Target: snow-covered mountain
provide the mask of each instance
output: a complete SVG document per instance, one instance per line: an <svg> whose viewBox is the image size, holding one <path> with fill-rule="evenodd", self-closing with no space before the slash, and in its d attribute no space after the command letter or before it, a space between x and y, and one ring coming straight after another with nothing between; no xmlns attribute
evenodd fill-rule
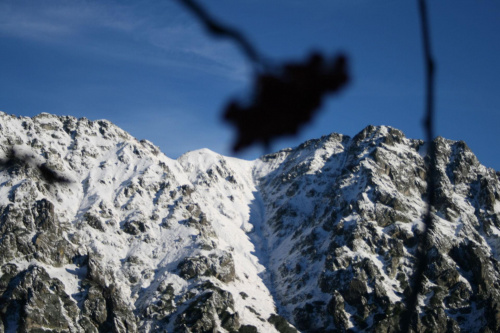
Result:
<svg viewBox="0 0 500 333"><path fill-rule="evenodd" d="M190 152L173 161L148 141L139 141L109 122L41 114L33 118L15 117L0 112L0 332L346 332L397 332L412 286L417 239L421 233L425 211L426 169L423 141L408 139L395 128L369 126L352 138L335 133L252 161L225 157L205 149ZM465 143L437 138L439 176L434 215L436 226L426 252L431 262L426 269L425 292L419 297L420 315L415 332L496 332L500 330L500 174L481 165Z"/></svg>

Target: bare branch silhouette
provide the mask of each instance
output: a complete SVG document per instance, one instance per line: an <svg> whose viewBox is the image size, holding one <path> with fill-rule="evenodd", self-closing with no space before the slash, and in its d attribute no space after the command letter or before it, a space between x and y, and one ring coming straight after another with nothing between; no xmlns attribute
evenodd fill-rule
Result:
<svg viewBox="0 0 500 333"><path fill-rule="evenodd" d="M193 0L177 0L194 14L204 26L209 33L215 36L228 38L238 45L249 60L256 66L263 66L263 62L262 58L254 47L241 32L234 28L222 24L209 15L209 13L201 6Z"/></svg>
<svg viewBox="0 0 500 333"><path fill-rule="evenodd" d="M428 144L428 161L429 169L426 177L427 187L427 209L424 221L424 230L417 246L417 268L413 276L414 283L414 287L406 303L408 307L406 313L402 317L401 332L409 332L412 325L418 319L418 295L423 292L424 280L424 272L429 263L428 258L427 251L430 247L430 233L434 228L432 216L432 207L435 206L435 198L434 194L436 187L436 160L434 136L434 78L435 64L432 56L431 49L427 8L425 0L418 0L419 11L421 24L426 76L425 114L423 121L423 125L426 135L426 140Z"/></svg>
<svg viewBox="0 0 500 333"><path fill-rule="evenodd" d="M297 134L300 128L311 121L322 104L324 95L335 93L345 86L349 79L347 71L347 56L339 55L330 60L325 60L324 56L319 53L313 53L301 63L284 63L280 65L272 65L264 63L264 59L243 34L234 28L226 26L210 16L206 10L193 0L177 0L192 12L202 23L208 32L215 36L228 38L238 45L249 60L255 65L256 73L250 103L242 103L234 100L229 103L223 113L223 119L233 125L238 132L236 141L233 145L233 151L237 152L254 144L262 143L266 148L273 139L281 136Z"/></svg>
<svg viewBox="0 0 500 333"><path fill-rule="evenodd" d="M347 69L347 60L344 55L340 55L331 60L326 61L320 53L314 53L301 63L286 63L271 70L262 63L262 57L241 33L235 29L220 24L193 0L178 0L193 12L211 34L228 38L240 46L246 56L253 64L266 71L256 76L253 89L252 100L247 106L237 101L230 101L223 114L225 120L233 124L238 132L238 137L233 146L233 151L238 151L255 143L261 143L266 146L276 137L296 134L300 127L311 120L321 105L325 94L338 92L349 80ZM432 208L435 204L434 198L436 174L436 163L434 137L434 61L432 57L426 1L418 0L426 74L425 112L423 123L428 146L427 200L427 209L424 219L424 230L419 238L416 257L417 263L415 272L413 276L414 286L406 302L406 312L401 316L400 327L402 332L409 332L418 317L418 295L423 292L425 270L428 265L428 257L426 252L430 246L430 233L433 229Z"/></svg>

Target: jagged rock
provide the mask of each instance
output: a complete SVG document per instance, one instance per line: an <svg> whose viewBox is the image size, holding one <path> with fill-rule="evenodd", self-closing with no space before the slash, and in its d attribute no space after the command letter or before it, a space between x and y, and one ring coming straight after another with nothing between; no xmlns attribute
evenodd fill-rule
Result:
<svg viewBox="0 0 500 333"><path fill-rule="evenodd" d="M167 317L171 314L176 310L175 297L175 292L173 287L171 283L167 285L164 283L158 287L158 291L160 294L159 300L155 303L148 306L145 312L145 316L152 317L157 320L161 320L168 319Z"/></svg>
<svg viewBox="0 0 500 333"><path fill-rule="evenodd" d="M94 121L43 114L33 118L17 118L0 112L0 333L24 329L81 332L175 332L180 331L277 332L282 331L321 332L398 332L414 282L417 243L422 236L422 215L425 211L429 159L422 156L423 141L406 138L399 130L383 126L369 126L353 138L335 133L250 161L227 158L207 150L192 151L172 161L146 140L139 141L107 121ZM424 300L412 331L493 332L500 331L500 174L481 165L465 143L437 138L436 204L432 209L434 225L426 252L429 262L424 271L426 286L421 296Z"/></svg>
<svg viewBox="0 0 500 333"><path fill-rule="evenodd" d="M343 331L347 330L349 323L348 317L344 311L344 299L341 294L336 290L328 304L327 308L327 312L333 317L333 321L335 326L339 331Z"/></svg>
<svg viewBox="0 0 500 333"><path fill-rule="evenodd" d="M281 316L277 315L271 315L268 320L269 322L273 324L277 331L281 333L297 333L297 330L290 325L286 320L286 319Z"/></svg>
<svg viewBox="0 0 500 333"><path fill-rule="evenodd" d="M0 314L5 331L14 331L33 332L46 330L50 330L58 332L68 332L74 329L71 325L76 322L78 312L78 308L73 300L65 293L63 284L58 279L51 279L45 270L39 266L32 265L27 269L17 273L12 266L8 267L4 266L3 272L10 280L5 290L0 298ZM2 280L6 277L2 275Z"/></svg>
<svg viewBox="0 0 500 333"><path fill-rule="evenodd" d="M99 327L105 323L108 317L106 300L104 298L103 293L101 287L94 283L88 282L88 285L84 286L87 290L87 294L83 306L83 314L89 317L92 321L95 327Z"/></svg>
<svg viewBox="0 0 500 333"><path fill-rule="evenodd" d="M32 203L29 201L25 204L32 209L17 208L11 204L3 207L0 217L0 228L4 236L0 242L0 248L4 254L0 259L6 261L15 257L22 256L28 258L35 258L43 262L56 265L62 265L70 262L75 253L73 247L63 235L61 226L54 216L54 205L46 199L42 199Z"/></svg>
<svg viewBox="0 0 500 333"><path fill-rule="evenodd" d="M89 213L86 213L84 217L87 224L91 227L98 230L103 232L105 231L105 227L103 222L100 219L100 218Z"/></svg>
<svg viewBox="0 0 500 333"><path fill-rule="evenodd" d="M352 305L356 305L362 303L362 299L366 294L367 292L366 283L358 279L352 279L349 284L347 289L343 292L343 296L346 301L350 304Z"/></svg>
<svg viewBox="0 0 500 333"><path fill-rule="evenodd" d="M234 311L234 301L231 293L223 290L210 283L205 287L205 292L191 302L186 310L176 318L176 330L179 332L213 332L218 326L217 321L225 329L230 332L238 330L240 326L238 313Z"/></svg>
<svg viewBox="0 0 500 333"><path fill-rule="evenodd" d="M258 331L256 327L252 325L243 325L239 328L238 333L258 333Z"/></svg>
<svg viewBox="0 0 500 333"><path fill-rule="evenodd" d="M204 276L212 276L222 281L227 283L234 280L235 276L235 272L234 261L231 254L227 252L223 252L219 255L214 252L207 257L205 256L189 257L185 258L179 263L178 268L180 272L180 276L187 279Z"/></svg>
<svg viewBox="0 0 500 333"><path fill-rule="evenodd" d="M144 222L140 221L128 221L124 223L123 227L123 231L128 234L137 236L146 231L146 227Z"/></svg>

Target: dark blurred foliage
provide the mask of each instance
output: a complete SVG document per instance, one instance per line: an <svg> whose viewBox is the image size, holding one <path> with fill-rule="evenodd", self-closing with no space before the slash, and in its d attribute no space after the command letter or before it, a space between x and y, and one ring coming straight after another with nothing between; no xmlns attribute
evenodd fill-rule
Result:
<svg viewBox="0 0 500 333"><path fill-rule="evenodd" d="M254 65L256 72L250 104L231 100L223 112L223 118L235 126L238 133L236 142L232 145L235 152L257 143L267 145L273 140L281 136L297 134L301 127L310 122L317 113L326 95L339 92L349 81L347 59L344 54L329 58L315 52L302 62L271 66L265 63L262 58L245 36L236 29L224 25L215 20L198 4L192 0L178 0L197 17L210 34L215 36L228 38L234 42ZM424 126L430 146L427 196L428 209L424 219L426 227L419 241L417 257L417 269L413 276L414 286L411 294L406 301L406 309L399 327L401 332L408 332L418 313L418 295L423 291L424 272L429 263L424 248L429 242L429 231L434 227L430 209L433 205L433 193L436 187L434 183L435 175L434 131L433 126L434 112L433 108L434 102L434 63L431 55L427 11L424 0L418 0L419 5L426 65L426 112ZM0 168L5 168L10 174L29 168L37 170L42 180L48 183L71 183L70 179L51 169L47 163L37 161L34 156L22 154L12 148L4 158L0 158Z"/></svg>
<svg viewBox="0 0 500 333"><path fill-rule="evenodd" d="M253 85L250 104L236 101L230 101L223 114L224 119L234 125L237 131L237 139L233 146L235 152L259 142L266 146L274 139L281 136L297 134L301 127L310 122L320 108L325 95L337 92L343 88L349 80L346 58L343 54L328 60L319 53L314 53L301 63L288 63L278 66L267 66L248 40L236 29L225 26L214 19L198 4L193 0L177 0L193 12L209 33L215 36L231 39L238 46L257 69ZM430 263L425 249L429 242L429 231L433 229L433 221L430 208L434 205L432 194L436 187L435 180L436 166L434 144L434 63L431 53L429 25L425 0L417 0L421 24L426 76L425 115L423 125L427 141L430 146L428 157L427 194L428 209L424 217L425 229L420 238L416 256L417 261L416 270L413 275L414 286L405 303L406 307L396 331L409 333L418 315L418 295L423 292L424 272Z"/></svg>
<svg viewBox="0 0 500 333"><path fill-rule="evenodd" d="M232 100L223 112L224 119L234 125L238 133L237 139L233 146L235 152L259 142L267 146L273 138L288 135L295 135L303 125L309 123L320 107L325 95L335 93L345 86L349 79L347 71L347 59L343 54L327 60L320 53L313 53L303 63L286 63L275 73L267 72L257 75L254 81L251 103L247 104Z"/></svg>
<svg viewBox="0 0 500 333"><path fill-rule="evenodd" d="M69 178L50 168L46 162L45 163L37 161L34 156L32 156L20 153L14 148L11 148L6 154L5 158L0 158L0 168L5 168L10 173L14 173L18 172L23 169L31 168L37 170L39 174L41 179L48 183L68 183L72 182Z"/></svg>
<svg viewBox="0 0 500 333"><path fill-rule="evenodd" d="M237 138L233 145L233 151L237 152L254 144L262 143L266 147L273 140L282 136L297 134L301 128L312 120L321 106L325 96L337 92L346 85L349 79L346 55L340 55L331 58L327 58L318 52L313 53L302 62L277 65L271 65L263 60L264 59L243 34L236 29L222 24L212 17L206 10L193 0L177 0L193 13L207 31L213 36L226 38L232 40L254 66L256 70L250 104L232 100L223 112L223 119L233 125L237 132Z"/></svg>

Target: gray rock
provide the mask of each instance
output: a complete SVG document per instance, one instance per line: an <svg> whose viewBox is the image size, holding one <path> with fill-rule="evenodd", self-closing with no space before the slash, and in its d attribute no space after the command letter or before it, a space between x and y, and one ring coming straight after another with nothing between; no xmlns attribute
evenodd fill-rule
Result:
<svg viewBox="0 0 500 333"><path fill-rule="evenodd" d="M50 330L57 332L68 332L81 329L77 324L79 311L74 301L65 293L63 284L58 279L51 279L44 269L41 267L33 265L27 269L18 273L14 271L11 267L4 267L4 272L8 271L7 275L2 276L2 280L7 280L11 277L5 290L0 298L0 314L5 331L27 331L32 332Z"/></svg>
<svg viewBox="0 0 500 333"><path fill-rule="evenodd" d="M239 317L238 313L234 311L234 303L233 296L228 292L221 289L210 283L206 283L203 288L204 292L198 297L191 301L189 305L185 311L176 318L176 331L181 332L213 332L218 328L217 321L220 321L221 326L225 329L231 332L236 331L240 328Z"/></svg>
<svg viewBox="0 0 500 333"><path fill-rule="evenodd" d="M214 253L210 254L208 257L204 256L188 257L184 258L178 265L179 275L185 279L198 278L204 276L208 277L212 276L226 283L234 281L235 275L234 261L232 255L229 253L224 251L220 254Z"/></svg>

